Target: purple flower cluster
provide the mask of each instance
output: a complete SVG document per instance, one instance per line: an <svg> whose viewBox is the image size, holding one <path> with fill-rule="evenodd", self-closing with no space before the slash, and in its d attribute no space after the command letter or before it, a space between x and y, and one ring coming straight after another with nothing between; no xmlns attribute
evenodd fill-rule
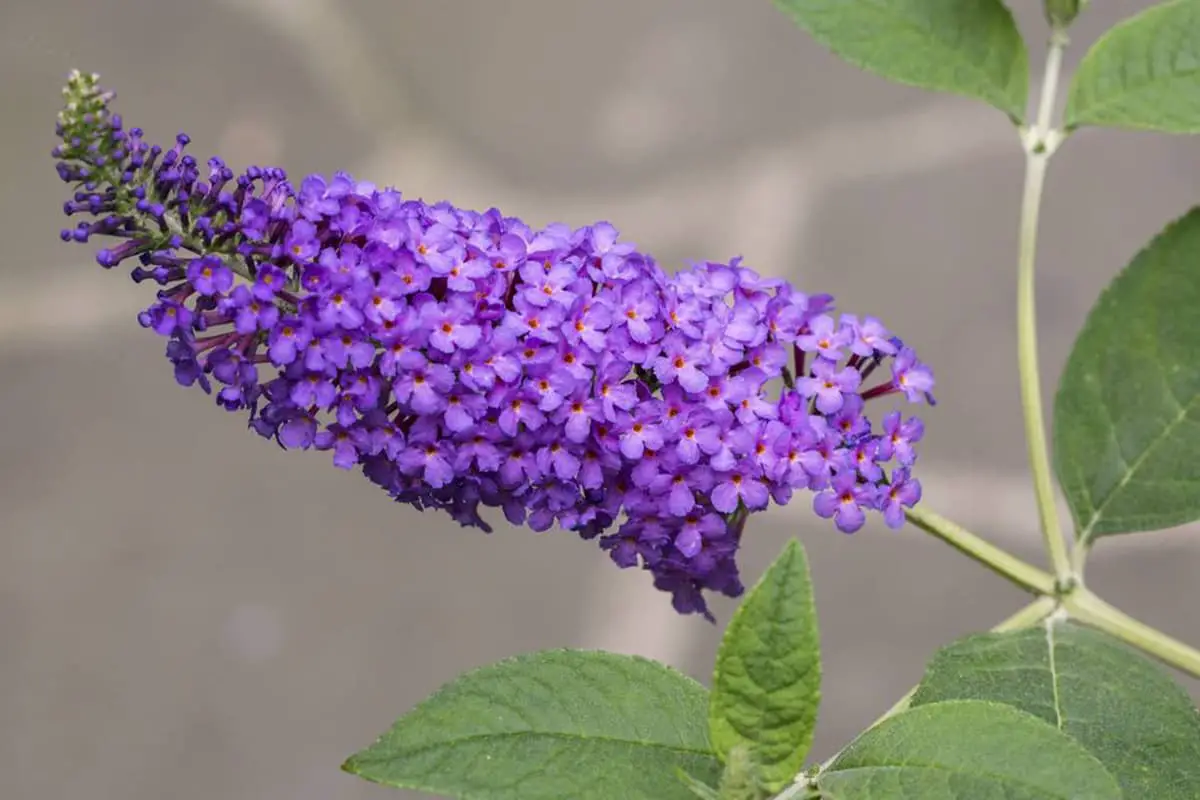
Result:
<svg viewBox="0 0 1200 800"><path fill-rule="evenodd" d="M489 530L479 507L500 507L508 521L542 531L557 525L598 541L618 565L648 568L679 611L708 613L702 590L741 593L735 557L747 515L807 488L816 513L852 533L874 509L893 527L920 497L920 483L909 475L923 424L892 410L877 431L865 413L866 400L893 393L914 402L930 398L933 374L876 319L832 314L832 297L804 295L782 280L763 278L738 263L705 263L670 277L605 222L575 230L557 224L536 231L518 219L408 199L339 173L329 180L310 175L295 190L281 169L250 168L238 176L215 157L204 170L185 150L184 134L168 149L146 143L139 128L126 129L92 76L72 75L59 123L58 172L78 189L64 210L89 218L62 236L82 243L99 234L117 241L96 258L106 268L133 261L132 278L162 287L139 321L165 338L178 383L200 386L228 410L247 410L253 430L289 449L328 450L339 468L357 467L397 500L421 509L441 508L462 524Z"/></svg>

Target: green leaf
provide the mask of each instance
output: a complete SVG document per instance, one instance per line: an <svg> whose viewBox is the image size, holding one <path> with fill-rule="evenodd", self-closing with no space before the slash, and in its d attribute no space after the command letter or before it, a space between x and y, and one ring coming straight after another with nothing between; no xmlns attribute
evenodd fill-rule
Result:
<svg viewBox="0 0 1200 800"><path fill-rule="evenodd" d="M887 719L855 740L817 780L823 800L1052 800L1122 800L1121 788L1103 765L1077 743L1034 716L1002 704L971 700L961 700L922 705Z"/></svg>
<svg viewBox="0 0 1200 800"><path fill-rule="evenodd" d="M1054 407L1055 467L1075 521L1077 536L1086 543L1099 536L1172 527L1200 518L1200 341L1200 207L1168 227L1148 245L1102 294L1078 337L1062 376Z"/></svg>
<svg viewBox="0 0 1200 800"><path fill-rule="evenodd" d="M1071 84L1065 114L1067 129L1088 125L1187 133L1200 132L1200 0L1176 0L1149 8L1111 28L1092 47L1079 65Z"/></svg>
<svg viewBox="0 0 1200 800"><path fill-rule="evenodd" d="M682 771L705 783L716 783L721 766L711 752L705 727L706 691L701 685L659 663L645 659L601 652L552 650L515 657L465 674L436 692L401 719L373 745L348 759L342 769L377 783L457 797L496 800L560 800L565 797L598 800L616 798L687 800L694 796L677 774Z"/></svg>
<svg viewBox="0 0 1200 800"><path fill-rule="evenodd" d="M718 652L709 709L709 722L713 746L724 761L738 746L743 746L758 769L758 777L766 788L774 792L789 784L802 765L812 742L819 702L821 676L819 638L812 588L803 547L793 538L747 596L732 617Z"/></svg>
<svg viewBox="0 0 1200 800"><path fill-rule="evenodd" d="M1187 694L1159 666L1105 634L1071 623L1057 622L1008 633L990 633L967 637L941 650L930 663L910 707L956 699L977 699L1004 703L1041 718L1078 742L1099 760L1120 783L1127 798L1143 798L1192 800L1200 787L1200 717Z"/></svg>
<svg viewBox="0 0 1200 800"><path fill-rule="evenodd" d="M776 4L822 44L847 61L863 69L904 84L963 95L988 102L1019 122L1026 111L1029 77L1028 53L1010 10L999 0L788 0L775 0Z"/></svg>

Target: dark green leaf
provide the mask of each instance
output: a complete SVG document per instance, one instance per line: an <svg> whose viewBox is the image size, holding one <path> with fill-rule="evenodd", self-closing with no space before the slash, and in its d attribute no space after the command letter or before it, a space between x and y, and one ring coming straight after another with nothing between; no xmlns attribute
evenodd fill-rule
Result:
<svg viewBox="0 0 1200 800"><path fill-rule="evenodd" d="M776 4L821 43L852 64L901 83L968 96L989 103L1019 122L1026 111L1029 78L1028 53L1011 13L1001 0L786 0L775 0Z"/></svg>
<svg viewBox="0 0 1200 800"><path fill-rule="evenodd" d="M1075 521L1077 537L1085 541L1105 535L1172 527L1200 518L1200 354L1200 209L1196 209L1171 225L1147 246L1103 293L1079 335L1062 376L1054 408L1055 466Z"/></svg>
<svg viewBox="0 0 1200 800"><path fill-rule="evenodd" d="M1036 717L1003 704L971 700L960 700L924 705L896 715L863 734L842 753L818 781L824 800L1069 800L1122 800L1121 788L1100 762L1074 741Z"/></svg>
<svg viewBox="0 0 1200 800"><path fill-rule="evenodd" d="M1093 45L1080 64L1071 85L1065 115L1068 128L1089 125L1188 133L1200 132L1200 2L1196 0L1177 0L1152 7L1114 26Z"/></svg>
<svg viewBox="0 0 1200 800"><path fill-rule="evenodd" d="M1056 622L1009 633L990 633L968 637L941 650L930 663L923 680L911 702L911 707L954 699L988 700L1007 704L1034 715L1057 727L1097 757L1121 784L1127 798L1143 798L1192 800L1200 788L1200 717L1187 694L1160 667L1109 636L1072 623Z"/></svg>
<svg viewBox="0 0 1200 800"><path fill-rule="evenodd" d="M818 628L807 563L801 544L793 539L739 606L726 630L717 658L709 714L712 745L724 760L738 746L746 747L764 785L774 792L788 784L802 767L811 743L819 704L821 672Z"/></svg>
<svg viewBox="0 0 1200 800"><path fill-rule="evenodd" d="M711 785L720 776L720 764L711 753L705 726L706 691L700 684L654 661L608 653L558 650L524 655L469 672L438 691L397 722L377 743L351 757L342 768L376 783L457 797L493 800L537 800L634 798L687 800L694 796L677 774L681 771Z"/></svg>
<svg viewBox="0 0 1200 800"><path fill-rule="evenodd" d="M677 775L680 779L694 795L702 800L721 800L721 799L716 789L694 778L681 770L677 770Z"/></svg>

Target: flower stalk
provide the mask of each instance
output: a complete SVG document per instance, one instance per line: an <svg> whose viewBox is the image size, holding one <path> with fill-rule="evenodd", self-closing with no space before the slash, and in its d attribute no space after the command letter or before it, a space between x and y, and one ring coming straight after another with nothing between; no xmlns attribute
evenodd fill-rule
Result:
<svg viewBox="0 0 1200 800"><path fill-rule="evenodd" d="M1056 582L1053 576L1031 565L953 522L926 508L919 507L908 510L906 514L908 521L998 574L1026 591L1045 596L1054 596L1057 592Z"/></svg>

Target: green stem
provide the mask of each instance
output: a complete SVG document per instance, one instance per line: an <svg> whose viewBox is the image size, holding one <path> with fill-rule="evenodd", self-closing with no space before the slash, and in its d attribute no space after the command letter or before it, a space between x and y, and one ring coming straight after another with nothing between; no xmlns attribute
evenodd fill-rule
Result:
<svg viewBox="0 0 1200 800"><path fill-rule="evenodd" d="M1085 624L1107 633L1161 661L1194 677L1200 678L1200 651L1161 632L1131 617L1083 587L1080 587L1063 598L1063 606L1072 617Z"/></svg>
<svg viewBox="0 0 1200 800"><path fill-rule="evenodd" d="M1081 535L1075 542L1071 549L1071 568L1073 577L1078 584L1082 587L1084 580L1084 570L1087 559L1090 552L1091 542Z"/></svg>
<svg viewBox="0 0 1200 800"><path fill-rule="evenodd" d="M1073 572L1058 517L1043 415L1038 362L1035 301L1035 268L1039 214L1048 160L1058 144L1059 134L1050 127L1067 36L1057 29L1051 36L1036 122L1025 134L1026 172L1020 220L1017 313L1018 353L1021 399L1024 412L1025 431L1041 529L1056 578L1063 588L1073 583Z"/></svg>
<svg viewBox="0 0 1200 800"><path fill-rule="evenodd" d="M1054 577L1046 572L1031 565L932 511L919 507L906 511L906 517L911 523L941 540L1025 590L1041 595L1056 595L1056 583Z"/></svg>

